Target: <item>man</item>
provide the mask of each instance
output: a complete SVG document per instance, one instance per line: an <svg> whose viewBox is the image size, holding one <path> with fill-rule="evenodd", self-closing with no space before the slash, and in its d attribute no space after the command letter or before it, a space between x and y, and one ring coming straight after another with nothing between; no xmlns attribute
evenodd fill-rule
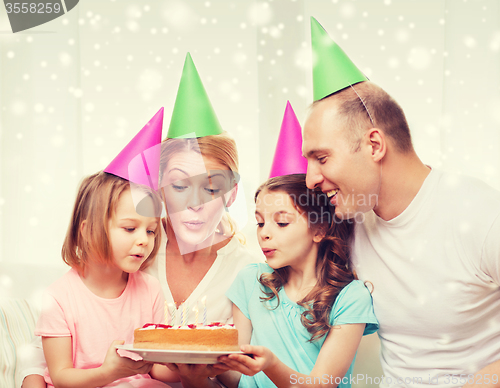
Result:
<svg viewBox="0 0 500 388"><path fill-rule="evenodd" d="M442 387L463 386L500 386L500 193L476 179L447 174L422 163L414 151L408 126L402 109L386 92L365 78L360 80L342 74L346 85L337 85L325 93L325 82L321 83L321 92L317 93L318 71L314 71L315 100L304 128L303 154L308 158L307 184L309 188L319 188L329 196L338 218L352 218L357 221L355 237L352 247L352 261L359 278L372 283L374 308L380 324L381 359L384 375L381 386L406 386L437 385ZM319 66L325 66L318 48L316 44Z"/></svg>

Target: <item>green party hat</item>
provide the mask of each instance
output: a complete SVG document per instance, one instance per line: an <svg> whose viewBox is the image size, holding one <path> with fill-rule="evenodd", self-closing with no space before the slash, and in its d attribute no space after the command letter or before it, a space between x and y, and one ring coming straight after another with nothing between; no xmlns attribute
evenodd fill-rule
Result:
<svg viewBox="0 0 500 388"><path fill-rule="evenodd" d="M169 138L190 138L221 134L223 131L212 106L190 54L187 53L180 82L167 136Z"/></svg>
<svg viewBox="0 0 500 388"><path fill-rule="evenodd" d="M354 64L339 46L330 38L328 34L318 21L313 17L311 17L311 35L313 55L313 93L315 101L323 98L347 87L363 81L369 80Z"/></svg>

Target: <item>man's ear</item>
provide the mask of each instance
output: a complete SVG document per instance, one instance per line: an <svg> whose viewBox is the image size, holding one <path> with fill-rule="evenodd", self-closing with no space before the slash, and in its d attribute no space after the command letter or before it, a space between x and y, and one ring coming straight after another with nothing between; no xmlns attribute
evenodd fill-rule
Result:
<svg viewBox="0 0 500 388"><path fill-rule="evenodd" d="M229 197L226 203L226 207L229 207L235 202L237 194L238 188L238 184L234 184L236 185L229 191Z"/></svg>
<svg viewBox="0 0 500 388"><path fill-rule="evenodd" d="M369 130L367 135L370 148L371 156L374 162L378 162L383 159L387 151L387 141L386 137L384 133L381 129L377 128L373 128Z"/></svg>

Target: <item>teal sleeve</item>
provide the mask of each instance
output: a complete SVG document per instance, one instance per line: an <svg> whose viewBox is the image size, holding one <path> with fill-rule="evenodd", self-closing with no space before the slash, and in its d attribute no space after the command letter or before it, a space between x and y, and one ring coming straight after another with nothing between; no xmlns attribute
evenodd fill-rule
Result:
<svg viewBox="0 0 500 388"><path fill-rule="evenodd" d="M377 331L379 327L378 322L375 316L373 308L372 298L369 291L362 281L358 280L354 280L342 289L335 301L330 318L330 324L333 326L337 325L361 323L367 323L363 335L371 334Z"/></svg>
<svg viewBox="0 0 500 388"><path fill-rule="evenodd" d="M240 270L234 281L225 294L240 310L248 319L250 319L248 307L251 296L255 287L258 282L259 270L259 263L252 263Z"/></svg>

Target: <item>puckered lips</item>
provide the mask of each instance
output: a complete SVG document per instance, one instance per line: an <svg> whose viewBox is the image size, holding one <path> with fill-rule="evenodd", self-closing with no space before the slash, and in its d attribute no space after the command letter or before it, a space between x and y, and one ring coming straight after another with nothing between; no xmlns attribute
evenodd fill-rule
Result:
<svg viewBox="0 0 500 388"><path fill-rule="evenodd" d="M144 259L144 254L142 253L134 253L136 254L131 254L130 256L135 259L139 261Z"/></svg>
<svg viewBox="0 0 500 388"><path fill-rule="evenodd" d="M272 257L274 254L276 250L277 249L267 248L262 248L262 251L266 257Z"/></svg>
<svg viewBox="0 0 500 388"><path fill-rule="evenodd" d="M189 220L181 222L189 229L192 230L199 230L205 223L204 221L197 219L192 219L194 220Z"/></svg>

